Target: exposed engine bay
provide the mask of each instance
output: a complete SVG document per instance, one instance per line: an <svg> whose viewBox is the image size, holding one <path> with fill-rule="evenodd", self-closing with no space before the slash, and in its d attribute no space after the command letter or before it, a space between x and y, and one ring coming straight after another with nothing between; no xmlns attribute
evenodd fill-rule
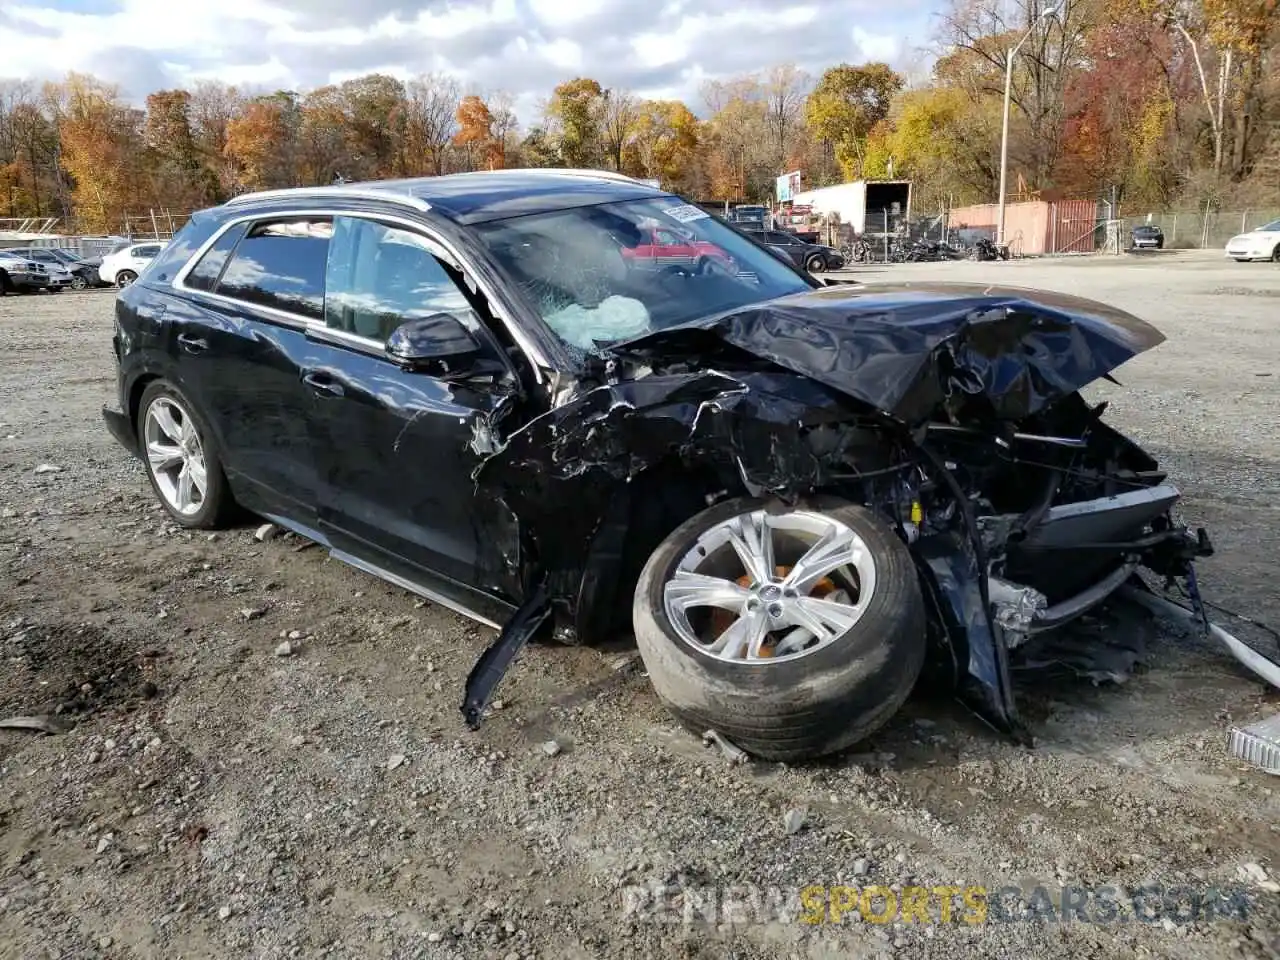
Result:
<svg viewBox="0 0 1280 960"><path fill-rule="evenodd" d="M1102 420L1106 405L1089 406L1078 391L1164 338L1142 320L1077 297L967 285L856 287L841 285L760 305L615 345L553 411L502 436L476 475L513 537L506 554L521 570L528 600L473 671L463 712L473 726L514 653L542 624L553 623L560 638L590 642L619 627L636 554L644 558L662 535L703 506L742 493L786 503L823 493L868 507L890 524L911 550L929 610L929 667L985 719L1011 734L1024 735L1010 682L1011 663L1033 638L1069 623L1127 587L1141 586L1138 570L1181 582L1198 605L1193 561L1214 551L1204 530L1190 531L1173 519L1179 493L1149 455Z"/></svg>

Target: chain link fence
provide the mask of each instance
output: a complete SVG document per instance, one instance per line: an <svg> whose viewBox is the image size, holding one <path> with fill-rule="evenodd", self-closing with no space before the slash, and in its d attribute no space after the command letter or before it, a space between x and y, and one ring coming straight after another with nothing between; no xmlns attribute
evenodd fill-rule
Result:
<svg viewBox="0 0 1280 960"><path fill-rule="evenodd" d="M1253 230L1280 219L1280 207L1235 211L1211 211L1169 212L1142 214L1127 212L1126 222L1131 227L1149 223L1159 227L1164 235L1166 249L1222 249L1233 236Z"/></svg>

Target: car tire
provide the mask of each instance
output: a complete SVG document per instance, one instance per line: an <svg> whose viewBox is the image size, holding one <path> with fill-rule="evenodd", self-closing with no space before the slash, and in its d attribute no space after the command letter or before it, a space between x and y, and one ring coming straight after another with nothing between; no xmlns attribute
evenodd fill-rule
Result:
<svg viewBox="0 0 1280 960"><path fill-rule="evenodd" d="M130 285L137 280L137 275L134 271L128 270L122 270L116 275L115 284L117 287L122 289Z"/></svg>
<svg viewBox="0 0 1280 960"><path fill-rule="evenodd" d="M89 285L87 280L80 276L74 276L69 287L73 290L80 291L86 289Z"/></svg>
<svg viewBox="0 0 1280 960"><path fill-rule="evenodd" d="M6 271L0 269L0 296L11 294L16 292L16 288L12 284Z"/></svg>
<svg viewBox="0 0 1280 960"><path fill-rule="evenodd" d="M639 651L658 698L680 722L697 735L713 729L752 755L774 761L797 761L839 752L862 740L885 724L907 698L921 673L926 651L926 614L916 569L905 544L885 522L865 508L831 497L813 497L790 508L775 500L736 498L701 511L670 534L652 554L641 572L634 596L633 623ZM810 650L775 660L724 660L681 635L689 620L678 626L669 612L667 586L683 563L716 562L716 553L708 553L702 541L743 516L761 517L761 510L777 523L834 521L834 529L852 532L873 562L870 599L851 627Z"/></svg>
<svg viewBox="0 0 1280 960"><path fill-rule="evenodd" d="M1272 252L1271 257L1272 262L1280 263L1280 243L1278 243Z"/></svg>
<svg viewBox="0 0 1280 960"><path fill-rule="evenodd" d="M805 262L805 269L811 273L821 272L825 271L827 266L825 258L818 253L807 258Z"/></svg>
<svg viewBox="0 0 1280 960"><path fill-rule="evenodd" d="M169 381L155 380L146 387L139 402L136 429L139 453L154 491L168 514L178 525L192 529L218 529L226 526L234 517L235 505L222 465L220 450L207 421L185 394ZM197 503L194 497L182 497L182 471L203 462L205 485ZM182 463L163 468L164 450L172 447ZM168 424L162 419L165 412L169 417Z"/></svg>

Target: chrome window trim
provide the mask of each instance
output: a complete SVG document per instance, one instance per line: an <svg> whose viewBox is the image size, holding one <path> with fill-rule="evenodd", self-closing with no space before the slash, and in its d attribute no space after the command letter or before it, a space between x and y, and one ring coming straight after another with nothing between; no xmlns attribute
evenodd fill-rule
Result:
<svg viewBox="0 0 1280 960"><path fill-rule="evenodd" d="M286 188L258 191L242 194L231 198L225 202L224 206L233 206L266 200L295 198L322 201L329 197L364 199L385 201L410 207L420 212L428 212L432 209L429 203L421 198L405 192L383 189L340 186L307 188Z"/></svg>
<svg viewBox="0 0 1280 960"><path fill-rule="evenodd" d="M536 382L541 385L545 383L544 371L552 370L552 366L537 346L510 316L504 302L447 240L435 234L429 226L413 219L385 213L336 209L329 207L260 211L239 215L226 221L203 243L199 246L175 274L171 283L174 289L193 296L208 298L216 302L258 310L288 325L305 329L315 328L330 333L345 334L329 327L321 320L224 295L188 287L184 281L193 268L225 232L239 224L251 221L314 217L352 217L390 224L408 229L424 237L434 255L460 268L484 295L494 315L524 354L530 365ZM385 343L351 334L346 334L353 343L383 350Z"/></svg>

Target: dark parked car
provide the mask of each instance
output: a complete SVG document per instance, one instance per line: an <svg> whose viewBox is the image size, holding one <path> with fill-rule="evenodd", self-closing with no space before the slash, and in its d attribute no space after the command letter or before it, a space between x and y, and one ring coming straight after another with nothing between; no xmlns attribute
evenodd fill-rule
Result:
<svg viewBox="0 0 1280 960"><path fill-rule="evenodd" d="M43 263L47 266L59 267L69 272L72 276L70 287L77 290L105 285L99 275L97 267L101 260L95 262L83 259L72 253L59 248L41 247L18 248L14 252L33 260Z"/></svg>
<svg viewBox="0 0 1280 960"><path fill-rule="evenodd" d="M1111 599L1143 566L1196 592L1191 563L1212 547L1171 517L1180 494L1150 456L1106 424L1077 391L1164 338L1139 318L1075 296L981 285L857 285L817 281L681 199L618 175L579 171L502 171L250 194L195 215L136 282L118 294L113 349L118 362L118 406L103 411L112 434L142 458L160 502L178 525L208 529L233 520L237 504L322 545L338 558L501 630L468 679L462 711L472 726L521 646L536 636L593 644L632 629L658 697L697 733L712 729L756 755L791 760L841 750L884 724L926 670L1003 730L1025 735L1009 678L1021 665L1043 660L1060 627ZM654 222L726 251L737 270L638 267L626 256Z"/></svg>
<svg viewBox="0 0 1280 960"><path fill-rule="evenodd" d="M15 253L8 249L0 249L0 294L27 292L37 292L47 287L50 281L48 269L44 265Z"/></svg>
<svg viewBox="0 0 1280 960"><path fill-rule="evenodd" d="M1131 245L1133 249L1163 249L1164 237L1162 230L1159 226L1151 224L1141 224L1133 227L1131 231Z"/></svg>
<svg viewBox="0 0 1280 960"><path fill-rule="evenodd" d="M764 231L759 239L800 267L812 273L838 269L846 264L840 252L830 247L802 240L794 234L783 231Z"/></svg>

